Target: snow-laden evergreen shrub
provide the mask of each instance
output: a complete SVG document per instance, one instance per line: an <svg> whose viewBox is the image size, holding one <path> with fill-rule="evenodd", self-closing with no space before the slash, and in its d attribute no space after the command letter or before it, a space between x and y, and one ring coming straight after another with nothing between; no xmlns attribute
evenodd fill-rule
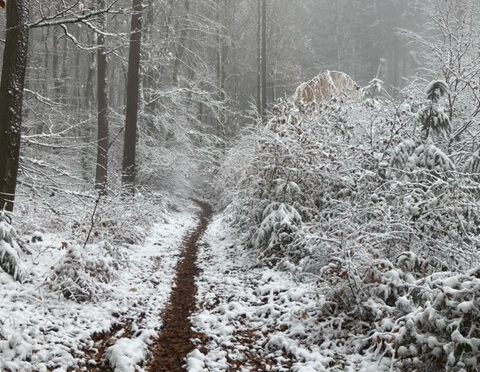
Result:
<svg viewBox="0 0 480 372"><path fill-rule="evenodd" d="M451 371L476 371L480 365L480 330L477 325L480 318L480 267L461 273L446 272L433 274L425 278L414 280L406 273L392 267L387 271L381 273L373 286L377 290L383 291L385 302L379 302L377 308L376 330L371 337L373 346L378 352L388 354L397 370L410 371L414 369L418 371L444 370Z"/></svg>
<svg viewBox="0 0 480 372"><path fill-rule="evenodd" d="M477 150L476 152L471 155L465 163L464 167L463 168L463 172L470 176L473 180L478 181L480 180L480 150Z"/></svg>
<svg viewBox="0 0 480 372"><path fill-rule="evenodd" d="M417 119L420 124L426 138L428 138L430 134L435 134L441 136L448 137L451 131L451 126L450 119L446 113L444 108L440 104L440 99L444 96L448 94L449 88L445 82L436 80L438 81L432 81L428 86L426 90L426 94L428 102L424 107L420 109L417 115Z"/></svg>
<svg viewBox="0 0 480 372"><path fill-rule="evenodd" d="M319 274L319 288L326 291L327 296L321 306L322 321L319 330L320 334L328 334L331 341L340 345L355 334L360 335L357 342L351 344L355 353L369 348L380 357L390 357L393 371L477 371L479 366L480 330L477 326L480 318L480 266L462 273L438 272L428 275L424 274L432 270L426 257L420 257L410 252L402 252L394 263L388 260L370 257L370 264L338 259L332 259L329 265L324 266Z"/></svg>
<svg viewBox="0 0 480 372"><path fill-rule="evenodd" d="M252 238L252 246L260 252L259 257L260 260L277 261L283 257L285 253L285 249L293 240L295 234L301 226L302 220L300 215L294 207L284 203L273 202L267 206L263 212L263 219L258 229Z"/></svg>
<svg viewBox="0 0 480 372"><path fill-rule="evenodd" d="M424 169L428 170L430 175L436 177L449 177L455 169L455 165L453 163L445 153L431 143L426 143L418 146L408 160L407 165L411 174L417 175L419 170Z"/></svg>
<svg viewBox="0 0 480 372"><path fill-rule="evenodd" d="M77 302L94 301L98 301L109 293L105 284L108 283L116 277L115 272L121 262L118 261L118 257L107 242L100 245L88 245L84 248L79 246L74 246L68 249L64 256L58 264L54 266L51 274L47 282L48 287L53 291L61 294L66 298Z"/></svg>
<svg viewBox="0 0 480 372"><path fill-rule="evenodd" d="M429 140L425 143L416 143L411 140L406 140L397 145L394 149L391 156L391 174L403 180L408 179L429 178L445 178L452 177L455 170L455 166L451 159L440 149Z"/></svg>
<svg viewBox="0 0 480 372"><path fill-rule="evenodd" d="M398 171L400 174L400 176L405 174L403 171L407 166L411 157L415 151L418 146L416 142L410 139L400 142L393 150L391 156L391 160L390 167L391 171Z"/></svg>
<svg viewBox="0 0 480 372"><path fill-rule="evenodd" d="M374 98L384 93L385 92L384 85L385 85L384 81L378 78L374 78L369 82L367 86L363 87L361 90L361 95L362 99L369 100Z"/></svg>
<svg viewBox="0 0 480 372"><path fill-rule="evenodd" d="M26 272L21 263L20 258L21 250L17 242L17 235L16 231L11 224L11 217L4 211L0 211L0 269L11 275L16 280L21 282L26 279Z"/></svg>

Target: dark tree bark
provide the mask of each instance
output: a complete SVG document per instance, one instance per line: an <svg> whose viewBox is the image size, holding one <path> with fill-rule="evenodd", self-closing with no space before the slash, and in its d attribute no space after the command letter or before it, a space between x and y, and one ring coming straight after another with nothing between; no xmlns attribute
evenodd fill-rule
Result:
<svg viewBox="0 0 480 372"><path fill-rule="evenodd" d="M105 53L105 37L102 33L98 33L97 36L97 157L95 181L95 188L101 192L106 192L108 173L108 158L109 136L108 111L108 107L107 82L106 78L107 74L107 57ZM102 14L99 19L99 26L101 31L106 31L106 14ZM105 0L97 0L98 9L105 9Z"/></svg>
<svg viewBox="0 0 480 372"><path fill-rule="evenodd" d="M29 0L17 0L7 2L6 27L6 36L0 90L0 209L13 210L19 162L23 95L27 61L29 31L28 24Z"/></svg>
<svg viewBox="0 0 480 372"><path fill-rule="evenodd" d="M262 15L261 0L257 0L257 110L260 115L263 113L262 107L261 86L262 82L261 77L262 76L261 69L261 55L262 47L261 49L262 41L261 34L262 26L261 28L262 22Z"/></svg>
<svg viewBox="0 0 480 372"><path fill-rule="evenodd" d="M93 51L88 53L88 67L87 78L85 86L85 94L84 98L85 98L84 102L85 106L84 108L88 110L92 110L94 106L95 100L94 86L95 74L95 52ZM93 41L89 40L89 45Z"/></svg>
<svg viewBox="0 0 480 372"><path fill-rule="evenodd" d="M267 93L267 13L267 0L263 0L262 5L262 55L261 59L262 59L261 63L262 77L262 119L265 123L266 119Z"/></svg>
<svg viewBox="0 0 480 372"><path fill-rule="evenodd" d="M64 37L63 43L63 47L62 56L63 62L59 82L59 88L57 92L60 96L60 101L64 104L73 104L72 100L68 96L68 88L69 84L67 82L69 75L68 67L72 64L69 60L68 45L68 38Z"/></svg>
<svg viewBox="0 0 480 372"><path fill-rule="evenodd" d="M74 83L72 97L72 102L74 102L75 108L78 116L82 108L82 94L81 89L82 83L80 78L81 74L81 52L79 48L74 48L75 59L74 60L74 70L75 68L74 77ZM80 29L79 25L74 25L74 34L77 40L80 40ZM79 132L79 137L81 134Z"/></svg>
<svg viewBox="0 0 480 372"><path fill-rule="evenodd" d="M48 26L45 30L44 52L44 70L42 78L43 80L43 92L47 92L48 90L48 78L45 76L48 74L49 68L49 52L50 54L49 47L49 43L50 29Z"/></svg>
<svg viewBox="0 0 480 372"><path fill-rule="evenodd" d="M150 60L150 55L148 51L154 35L154 29L155 13L154 0L148 0L147 10L145 12L145 21L143 22L142 43L145 46L142 51L143 56L142 59L145 60ZM154 87L154 81L153 77L154 73L154 67L146 66L142 76L142 83L143 93L144 97L148 97L144 100L149 101L150 97L149 93L150 89Z"/></svg>
<svg viewBox="0 0 480 372"><path fill-rule="evenodd" d="M127 93L126 116L123 157L122 172L122 184L125 189L132 193L134 192L134 188L136 172L136 153L137 131L138 104L139 96L139 76L141 45L142 17L142 0L133 0L133 11L131 21L131 29L128 68L127 85Z"/></svg>

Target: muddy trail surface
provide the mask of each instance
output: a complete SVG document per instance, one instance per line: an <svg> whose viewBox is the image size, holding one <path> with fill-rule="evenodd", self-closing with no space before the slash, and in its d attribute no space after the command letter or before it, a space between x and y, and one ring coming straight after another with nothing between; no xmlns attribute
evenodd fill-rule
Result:
<svg viewBox="0 0 480 372"><path fill-rule="evenodd" d="M194 346L191 340L197 336L191 329L190 317L195 310L197 289L195 282L196 277L199 273L197 262L198 243L206 230L212 214L212 208L205 202L195 201L201 208L200 222L196 229L189 234L184 241L181 253L181 257L177 265L176 274L170 299L161 316L163 325L158 337L151 347L151 358L147 365L147 371L156 372L171 372L184 371L185 358L189 352L193 351Z"/></svg>

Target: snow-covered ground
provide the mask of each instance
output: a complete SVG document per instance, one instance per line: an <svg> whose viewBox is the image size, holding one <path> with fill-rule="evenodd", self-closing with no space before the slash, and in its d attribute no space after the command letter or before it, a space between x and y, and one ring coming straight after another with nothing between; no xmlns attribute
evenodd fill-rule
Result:
<svg viewBox="0 0 480 372"><path fill-rule="evenodd" d="M251 252L240 246L238 240L232 237L221 217L217 217L211 224L205 235L201 249L199 265L204 272L197 281L199 310L192 318L193 329L204 336L196 341L197 349L192 352L187 359L188 370L192 372L207 371L277 371L318 372L327 370L336 371L377 371L388 370L385 359L381 364L371 355L352 354L348 346L332 342L331 336L319 331L319 324L326 321L319 308L324 300L314 283L300 280L289 273L255 266L255 258Z"/></svg>
<svg viewBox="0 0 480 372"><path fill-rule="evenodd" d="M164 221L154 225L143 244L112 247L100 242L76 249L81 250L83 267L75 267L75 255L69 255L69 237L46 233L40 234L43 240L29 245L34 254L27 256L26 269L31 274L27 283L19 284L5 274L0 274L0 289L3 298L0 304L0 371L61 371L85 369L85 362L94 367L95 348L99 347L91 337L114 328L113 344L103 345L109 364L118 372L142 371L143 363L148 355L148 346L162 324L159 316L169 297L183 238L198 222L194 210L184 213L173 213L164 217ZM287 272L258 266L253 251L242 246L239 239L219 214L214 218L200 244L197 304L198 310L191 318L194 331L199 334L195 350L188 355L186 361L188 371L295 371L300 372L327 371L387 371L389 359L366 353L362 355L356 353L351 340L339 340L335 332L336 325L322 311L325 300L316 283ZM87 294L90 284L97 286L91 290L97 300L82 302L64 299L80 293L74 282L65 284L66 278L77 278L71 270L78 271L80 280L86 272L101 278L108 275L110 280L80 281Z"/></svg>
<svg viewBox="0 0 480 372"><path fill-rule="evenodd" d="M171 286L182 238L197 223L194 210L183 213L173 213L164 217L163 222L154 225L143 244L112 247L104 242L76 248L67 260L65 255L70 248L69 235L41 233L43 240L30 245L33 254L25 257L25 266L30 275L27 283L21 284L15 282L6 273L0 273L0 371L62 371L82 368L85 350L95 347L91 337L95 333L108 331L114 323L127 324L132 334L127 338L122 338L122 330L115 336L116 342L106 353L111 364L119 371L133 371L136 364L142 362L147 352L147 344L160 326L159 315L171 291ZM97 301L78 302L63 298L74 296L76 283L62 282L63 275L67 278L86 279L80 285L96 285L93 291ZM76 267L75 255L82 255L86 266ZM86 271L93 276L100 273L98 282L90 281ZM106 274L109 280L102 280Z"/></svg>

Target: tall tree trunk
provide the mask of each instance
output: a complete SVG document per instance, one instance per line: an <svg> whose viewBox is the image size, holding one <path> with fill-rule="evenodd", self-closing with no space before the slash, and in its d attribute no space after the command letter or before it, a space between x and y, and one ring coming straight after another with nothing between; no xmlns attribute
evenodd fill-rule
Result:
<svg viewBox="0 0 480 372"><path fill-rule="evenodd" d="M105 52L105 36L101 33L97 33L97 98L97 157L95 181L95 188L101 192L106 192L108 169L108 156L109 136L108 113L108 107L107 82L106 78L107 74L107 58ZM99 26L101 31L106 32L106 14L102 14L99 19ZM98 9L105 9L105 0L97 0Z"/></svg>
<svg viewBox="0 0 480 372"><path fill-rule="evenodd" d="M29 30L28 26L29 0L7 1L6 28L6 36L0 90L0 209L13 210L19 162L23 95L27 61Z"/></svg>
<svg viewBox="0 0 480 372"><path fill-rule="evenodd" d="M73 89L72 98L73 102L74 102L77 115L79 115L82 107L83 106L82 101L82 96L81 89L82 82L80 81L81 71L80 63L81 59L81 53L80 48L74 48L75 57L74 64L75 71L74 74L74 85ZM77 40L80 40L80 30L79 25L74 25L74 34ZM82 134L80 132L79 136Z"/></svg>
<svg viewBox="0 0 480 372"><path fill-rule="evenodd" d="M44 70L42 78L43 78L43 84L42 91L47 97L48 95L48 81L49 61L49 43L50 27L46 27L45 30L44 51Z"/></svg>
<svg viewBox="0 0 480 372"><path fill-rule="evenodd" d="M68 69L71 64L68 60L68 38L64 36L62 56L63 63L60 75L58 92L60 96L60 102L71 105L73 107L74 102L68 96L68 85L67 80L70 75L68 72Z"/></svg>
<svg viewBox="0 0 480 372"><path fill-rule="evenodd" d="M176 48L176 57L175 59L172 77L173 83L176 86L178 86L178 76L181 65L185 62L183 60L186 48L187 33L188 21L190 10L190 0L185 0L184 9L185 13L183 21L180 27L181 27L180 36L178 44Z"/></svg>
<svg viewBox="0 0 480 372"><path fill-rule="evenodd" d="M265 123L266 119L267 94L267 32L267 0L262 0L262 44L261 70L262 74L262 119Z"/></svg>
<svg viewBox="0 0 480 372"><path fill-rule="evenodd" d="M220 49L221 56L220 59L221 63L220 68L220 79L221 97L223 102L225 99L225 94L226 72L228 54L227 35L228 18L227 20L227 10L229 6L228 0L224 0L222 18L221 46Z"/></svg>
<svg viewBox="0 0 480 372"><path fill-rule="evenodd" d="M393 75L392 84L395 89L392 91L394 92L394 96L397 96L398 90L400 87L400 54L401 56L400 49L400 41L396 34L395 36L394 34L393 47Z"/></svg>
<svg viewBox="0 0 480 372"><path fill-rule="evenodd" d="M59 50L58 52L59 35L58 26L53 26L53 34L52 55L53 53L52 60L52 70L53 92L53 96L55 100L58 98L59 78L58 72L59 68Z"/></svg>
<svg viewBox="0 0 480 372"><path fill-rule="evenodd" d="M129 54L128 66L126 116L123 157L122 172L122 184L125 189L133 193L134 189L136 170L136 153L137 131L138 104L139 94L139 77L141 44L142 18L142 0L133 0L133 11L131 19L131 28Z"/></svg>
<svg viewBox="0 0 480 372"><path fill-rule="evenodd" d="M261 0L257 0L257 111L260 116L263 112L262 107L261 86L262 82L261 75L262 77L261 68L261 53L262 49L261 46L262 40L261 36L262 22L262 15Z"/></svg>
<svg viewBox="0 0 480 372"><path fill-rule="evenodd" d="M145 12L145 21L143 24L142 43L144 47L142 51L144 61L145 60L149 60L149 53L146 51L150 49L150 43L152 42L154 26L154 0L148 0L148 4L147 9ZM150 102L152 93L152 89L154 88L154 82L153 77L155 68L153 68L149 65L150 66L145 66L142 76L142 81L143 97L146 102ZM151 104L149 105L145 105L145 111L148 112L148 116L153 115L152 106L155 106ZM149 121L149 125L151 125L150 120Z"/></svg>
<svg viewBox="0 0 480 372"><path fill-rule="evenodd" d="M220 0L216 0L216 21L217 25L216 46L216 65L217 85L219 89L221 85L221 74L222 60L221 62L222 55L221 53L222 43L221 39L222 35L222 27L220 24ZM218 88L218 99L221 100L221 92Z"/></svg>
<svg viewBox="0 0 480 372"><path fill-rule="evenodd" d="M222 104L225 100L225 80L226 78L225 69L227 49L225 32L226 28L226 10L227 4L225 0L222 7L222 15L221 12L221 4L222 0L217 0L216 15L216 20L218 29L217 32L217 62L216 66L218 91L217 96L218 101ZM217 136L224 138L225 136L225 110L220 106L217 122Z"/></svg>
<svg viewBox="0 0 480 372"><path fill-rule="evenodd" d="M93 122L91 123L89 119L87 123L80 128L82 137L84 142L84 147L80 148L81 153L80 158L82 177L86 183L90 183L92 176L92 164L93 162L91 154L90 144L93 140L94 132ZM95 93L96 57L95 59L96 51L90 51L87 56L88 66L84 94L84 101L83 99L85 113L88 118L94 114L95 110ZM88 45L94 45L96 35L90 32L86 32Z"/></svg>
<svg viewBox="0 0 480 372"><path fill-rule="evenodd" d="M88 63L87 78L85 86L84 101L86 111L87 110L92 110L95 102L94 84L95 68L95 52L89 52L88 57ZM89 40L89 44L93 41Z"/></svg>

